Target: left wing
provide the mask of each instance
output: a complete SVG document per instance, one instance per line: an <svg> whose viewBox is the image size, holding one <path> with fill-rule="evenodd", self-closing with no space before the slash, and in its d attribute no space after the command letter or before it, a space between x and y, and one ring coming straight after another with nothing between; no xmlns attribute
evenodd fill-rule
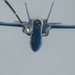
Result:
<svg viewBox="0 0 75 75"><path fill-rule="evenodd" d="M75 29L75 25L65 25L61 23L47 23L43 28L43 33L47 32L52 29Z"/></svg>
<svg viewBox="0 0 75 75"><path fill-rule="evenodd" d="M57 24L59 25L55 24L52 25L50 24L51 29L75 29L75 25L67 25Z"/></svg>
<svg viewBox="0 0 75 75"><path fill-rule="evenodd" d="M21 27L23 26L19 23L8 23L0 22L0 26L8 26L17 27Z"/></svg>

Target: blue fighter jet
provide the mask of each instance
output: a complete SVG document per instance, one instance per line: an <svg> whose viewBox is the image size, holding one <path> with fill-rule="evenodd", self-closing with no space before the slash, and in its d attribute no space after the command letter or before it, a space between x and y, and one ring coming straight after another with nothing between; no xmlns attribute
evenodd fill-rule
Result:
<svg viewBox="0 0 75 75"><path fill-rule="evenodd" d="M37 19L31 19L28 11L27 4L25 3L26 10L28 17L29 21L27 22L23 22L16 13L14 9L12 7L7 0L4 0L4 1L9 7L15 15L19 21L18 21L15 23L10 23L0 22L0 26L9 26L18 27L22 27L22 31L26 34L31 37L30 43L31 49L35 52L37 52L40 48L42 44L42 37L44 36L45 37L49 35L49 31L52 29L74 29L75 27L75 25L63 25L60 23L48 23L48 20L50 16L54 3L55 2L52 3L51 8L48 15L47 19L41 19L43 18Z"/></svg>

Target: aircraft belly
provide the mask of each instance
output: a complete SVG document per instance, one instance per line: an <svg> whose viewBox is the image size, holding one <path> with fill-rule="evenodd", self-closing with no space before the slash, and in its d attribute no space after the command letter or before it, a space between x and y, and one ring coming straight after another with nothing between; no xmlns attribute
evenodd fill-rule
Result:
<svg viewBox="0 0 75 75"><path fill-rule="evenodd" d="M34 29L33 33L31 37L31 47L34 52L38 51L40 49L42 42L41 30L39 29Z"/></svg>

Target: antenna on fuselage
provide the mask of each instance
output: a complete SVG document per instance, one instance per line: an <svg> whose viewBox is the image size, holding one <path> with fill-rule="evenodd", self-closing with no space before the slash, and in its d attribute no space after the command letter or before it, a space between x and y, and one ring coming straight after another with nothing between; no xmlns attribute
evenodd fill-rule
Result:
<svg viewBox="0 0 75 75"><path fill-rule="evenodd" d="M50 16L54 3L55 2L53 2L50 9L47 19L46 19L48 23L48 20Z"/></svg>
<svg viewBox="0 0 75 75"><path fill-rule="evenodd" d="M29 23L31 19L30 18L29 12L27 7L27 3L25 1L25 5L27 14L29 21Z"/></svg>

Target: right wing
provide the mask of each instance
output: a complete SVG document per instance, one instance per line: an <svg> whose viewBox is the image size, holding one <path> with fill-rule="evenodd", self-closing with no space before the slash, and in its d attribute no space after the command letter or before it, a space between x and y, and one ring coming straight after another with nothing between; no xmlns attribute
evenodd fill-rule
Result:
<svg viewBox="0 0 75 75"><path fill-rule="evenodd" d="M17 27L21 27L23 26L19 23L8 23L0 22L0 26L8 26Z"/></svg>

